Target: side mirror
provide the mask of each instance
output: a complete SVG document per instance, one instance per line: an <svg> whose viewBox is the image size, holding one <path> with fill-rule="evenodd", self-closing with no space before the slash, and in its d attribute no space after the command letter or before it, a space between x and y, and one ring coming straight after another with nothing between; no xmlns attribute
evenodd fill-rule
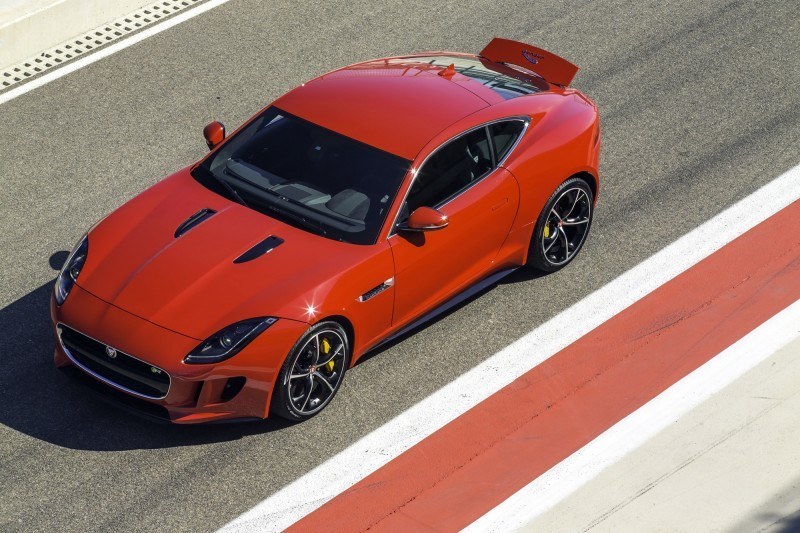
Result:
<svg viewBox="0 0 800 533"><path fill-rule="evenodd" d="M429 207L420 207L414 210L406 221L398 226L398 229L404 231L423 232L437 230L444 228L448 225L449 221L447 216L439 211Z"/></svg>
<svg viewBox="0 0 800 533"><path fill-rule="evenodd" d="M204 127L203 132L204 137L210 150L213 149L225 139L226 133L224 124L218 121L214 121Z"/></svg>

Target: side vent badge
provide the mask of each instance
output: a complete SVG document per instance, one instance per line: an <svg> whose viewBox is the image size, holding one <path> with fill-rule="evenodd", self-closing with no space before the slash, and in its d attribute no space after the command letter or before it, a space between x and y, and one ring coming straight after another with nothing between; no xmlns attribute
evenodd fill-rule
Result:
<svg viewBox="0 0 800 533"><path fill-rule="evenodd" d="M357 298L357 301L364 302L374 297L383 292L389 288L394 284L394 277L388 279L379 285L371 289Z"/></svg>

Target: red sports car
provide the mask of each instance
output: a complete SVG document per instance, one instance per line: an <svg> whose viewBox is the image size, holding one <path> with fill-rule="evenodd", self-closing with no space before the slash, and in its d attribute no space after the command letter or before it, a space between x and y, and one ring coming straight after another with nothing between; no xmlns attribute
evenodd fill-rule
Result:
<svg viewBox="0 0 800 533"><path fill-rule="evenodd" d="M55 363L138 411L176 423L262 418L271 414L302 421L321 411L336 395L346 370L370 350L436 314L463 295L525 264L547 273L562 268L576 256L588 235L598 191L599 122L596 104L569 85L578 68L552 53L522 43L496 38L477 55L436 51L364 62L327 73L285 94L226 138L224 125L213 121L203 132L211 152L202 160L157 183L109 215L77 243L56 280L50 311L56 336Z"/></svg>

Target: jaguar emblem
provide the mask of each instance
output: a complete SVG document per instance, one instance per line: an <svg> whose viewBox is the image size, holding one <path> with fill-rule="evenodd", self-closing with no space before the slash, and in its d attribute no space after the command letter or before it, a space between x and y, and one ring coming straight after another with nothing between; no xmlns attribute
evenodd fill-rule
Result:
<svg viewBox="0 0 800 533"><path fill-rule="evenodd" d="M117 350L113 348L110 346L106 346L105 350L106 354L109 358L113 359L117 357Z"/></svg>

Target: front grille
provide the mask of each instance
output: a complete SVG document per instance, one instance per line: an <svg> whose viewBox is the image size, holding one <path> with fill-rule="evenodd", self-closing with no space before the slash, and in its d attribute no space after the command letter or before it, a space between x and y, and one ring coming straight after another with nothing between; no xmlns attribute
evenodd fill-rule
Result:
<svg viewBox="0 0 800 533"><path fill-rule="evenodd" d="M166 396L170 385L170 378L166 371L122 352L114 350L114 357L110 357L107 351L108 346L65 325L59 323L58 328L60 340L67 354L77 366L100 380L125 391L150 399L160 399Z"/></svg>

